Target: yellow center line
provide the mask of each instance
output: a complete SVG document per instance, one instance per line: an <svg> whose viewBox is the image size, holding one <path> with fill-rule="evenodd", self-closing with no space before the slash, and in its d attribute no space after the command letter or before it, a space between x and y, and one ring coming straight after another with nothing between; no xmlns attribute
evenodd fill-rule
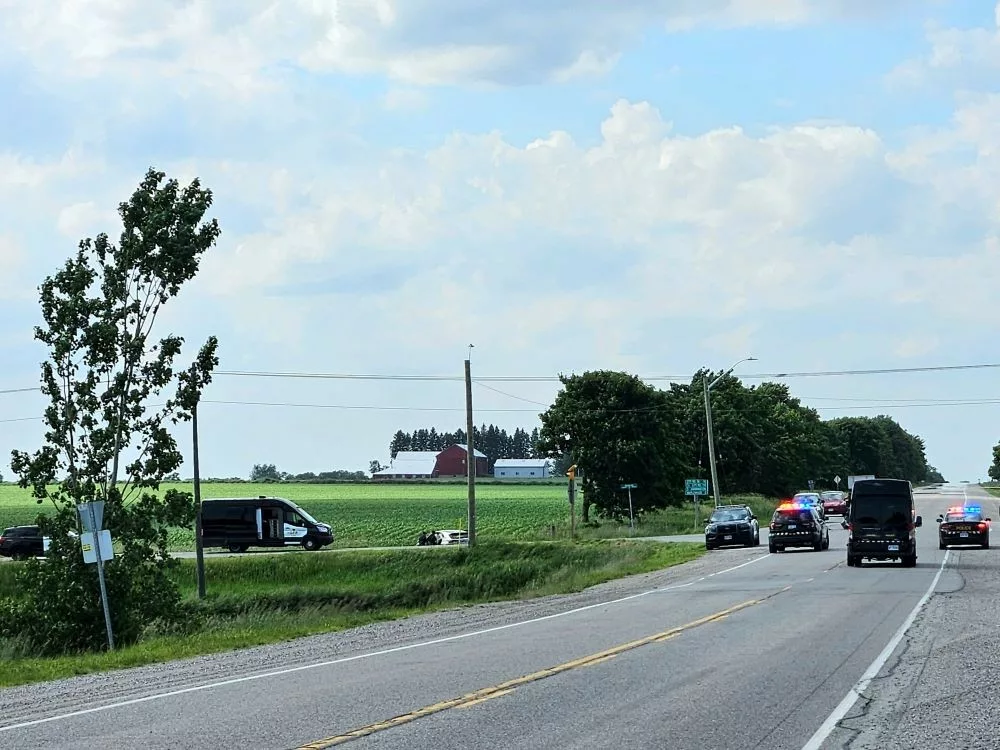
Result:
<svg viewBox="0 0 1000 750"><path fill-rule="evenodd" d="M760 603L789 589L785 587L779 591L759 599L752 599L677 627L613 647L603 651L471 692L463 696L447 700L386 720L300 746L297 750L323 750L388 729L412 722L424 717L454 708L475 705L512 692L515 688L575 669L600 663L620 654L653 643L666 641L688 630L723 619L734 613Z"/></svg>

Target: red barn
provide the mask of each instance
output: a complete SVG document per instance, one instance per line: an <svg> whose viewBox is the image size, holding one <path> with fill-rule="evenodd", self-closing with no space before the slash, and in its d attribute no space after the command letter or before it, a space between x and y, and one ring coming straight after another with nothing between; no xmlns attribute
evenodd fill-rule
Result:
<svg viewBox="0 0 1000 750"><path fill-rule="evenodd" d="M468 472L467 466L468 450L468 445L454 444L438 454L435 469L436 475L440 477L452 477L467 476ZM478 450L475 450L476 468L476 476L488 476L488 461L487 456Z"/></svg>

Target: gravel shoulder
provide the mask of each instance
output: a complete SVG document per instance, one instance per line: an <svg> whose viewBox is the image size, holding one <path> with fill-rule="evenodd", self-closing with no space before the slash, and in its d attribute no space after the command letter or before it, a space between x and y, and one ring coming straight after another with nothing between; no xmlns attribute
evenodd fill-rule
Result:
<svg viewBox="0 0 1000 750"><path fill-rule="evenodd" d="M1000 665L1000 575L1000 549L951 549L949 561L935 594L928 602L897 651L823 747L856 750L946 748L950 750L1000 748Z"/></svg>
<svg viewBox="0 0 1000 750"><path fill-rule="evenodd" d="M740 564L767 553L759 548L726 549L712 552L694 561L662 570L607 582L574 594L541 597L525 600L466 606L280 643L176 661L0 690L0 703L4 708L0 726L87 707L177 690L196 685L294 667L458 634L545 616L699 578Z"/></svg>

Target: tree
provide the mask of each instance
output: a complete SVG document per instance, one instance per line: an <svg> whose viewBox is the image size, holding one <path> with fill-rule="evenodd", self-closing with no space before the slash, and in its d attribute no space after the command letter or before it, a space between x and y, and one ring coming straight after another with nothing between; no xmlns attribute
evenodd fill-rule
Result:
<svg viewBox="0 0 1000 750"><path fill-rule="evenodd" d="M184 340L174 334L155 342L151 333L160 311L197 272L202 256L221 234L216 221L202 222L213 196L197 179L184 188L151 168L131 198L118 206L123 228L117 246L104 234L80 241L77 253L39 286L43 324L35 329L35 337L49 349L41 368L42 390L50 402L44 414L45 442L34 454L13 450L11 466L22 488L30 488L39 503L49 500L55 512L38 516L43 532L52 539L45 561L29 561L19 576L19 588L28 595L6 602L0 612L0 636L19 636L41 655L99 648L105 637L96 573L84 560L70 533L79 530L77 508L81 503L104 501L104 524L121 549L105 566L110 612L117 643L133 643L150 623L176 617L181 594L168 573L176 563L167 549L169 527L192 527L195 509L191 493L171 489L158 496L160 481L177 470L183 458L167 427L190 419L192 410L218 362L216 337L209 337L191 366L176 373L173 366Z"/></svg>
<svg viewBox="0 0 1000 750"><path fill-rule="evenodd" d="M539 446L546 456L555 459L568 455L574 455L583 477L583 513L585 521L589 520L589 508L592 503L603 516L617 518L628 515L628 500L621 483L633 483L639 485L632 492L633 508L641 512L681 501L684 475L679 418L675 406L665 393L626 373L609 371L592 371L578 376L560 377L563 387L552 406L542 415Z"/></svg>
<svg viewBox="0 0 1000 750"><path fill-rule="evenodd" d="M1000 482L1000 442L993 449L993 461L988 471L988 475L993 481Z"/></svg>
<svg viewBox="0 0 1000 750"><path fill-rule="evenodd" d="M274 464L254 464L250 474L250 481L259 482L276 482L282 480L282 474Z"/></svg>
<svg viewBox="0 0 1000 750"><path fill-rule="evenodd" d="M377 460L372 460L370 463L370 467L369 472L373 475L381 471L386 468Z"/></svg>

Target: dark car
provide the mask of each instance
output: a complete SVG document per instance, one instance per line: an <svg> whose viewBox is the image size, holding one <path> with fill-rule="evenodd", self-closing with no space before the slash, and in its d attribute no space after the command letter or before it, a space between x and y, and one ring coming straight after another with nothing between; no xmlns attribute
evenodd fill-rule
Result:
<svg viewBox="0 0 1000 750"><path fill-rule="evenodd" d="M789 547L811 547L816 551L829 549L829 531L816 506L810 503L789 502L779 505L772 516L769 534L769 551L773 553L780 552Z"/></svg>
<svg viewBox="0 0 1000 750"><path fill-rule="evenodd" d="M922 517L916 514L911 484L908 480L892 479L870 479L857 481L853 485L851 504L842 525L849 531L847 546L847 566L860 567L864 558L871 560L900 560L904 567L915 567L917 558L916 528L922 526Z"/></svg>
<svg viewBox="0 0 1000 750"><path fill-rule="evenodd" d="M846 515L848 503L847 502L847 496L845 492L837 490L825 491L820 495L825 515Z"/></svg>
<svg viewBox="0 0 1000 750"><path fill-rule="evenodd" d="M756 546L760 544L759 523L751 508L745 505L716 506L706 524L705 535L706 549L713 549L724 546L738 545L749 546Z"/></svg>
<svg viewBox="0 0 1000 750"><path fill-rule="evenodd" d="M952 545L976 545L986 548L990 548L990 527L991 519L983 517L981 507L974 505L951 507L947 513L937 518L939 525L939 548L943 550Z"/></svg>
<svg viewBox="0 0 1000 750"><path fill-rule="evenodd" d="M24 559L31 557L42 556L44 552L43 538L39 527L30 525L5 528L0 537L0 556L9 557L16 560Z"/></svg>

